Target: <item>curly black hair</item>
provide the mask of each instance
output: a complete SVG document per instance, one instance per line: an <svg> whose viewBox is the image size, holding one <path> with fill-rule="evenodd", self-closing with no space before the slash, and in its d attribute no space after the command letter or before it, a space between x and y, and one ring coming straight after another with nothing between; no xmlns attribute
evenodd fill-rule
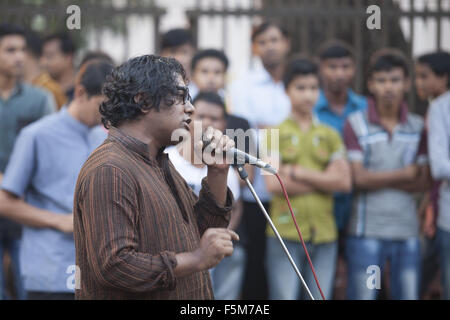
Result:
<svg viewBox="0 0 450 320"><path fill-rule="evenodd" d="M106 129L111 126L118 127L123 121L136 119L143 114L142 110L148 110L153 108L159 111L161 106L165 106L169 107L182 98L179 93L180 89L177 79L180 75L184 82L187 83L187 78L184 69L178 61L172 58L166 58L155 55L145 55L130 59L115 69L108 78L103 88L103 92L107 99L100 106L100 112L102 116L102 122Z"/></svg>

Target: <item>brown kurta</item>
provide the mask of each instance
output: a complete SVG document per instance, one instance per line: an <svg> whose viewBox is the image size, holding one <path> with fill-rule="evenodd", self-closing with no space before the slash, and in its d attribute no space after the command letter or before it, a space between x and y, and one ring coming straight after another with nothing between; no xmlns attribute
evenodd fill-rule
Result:
<svg viewBox="0 0 450 320"><path fill-rule="evenodd" d="M187 276L176 278L172 272L176 265L175 253L192 251L198 248L201 236L208 227L227 227L229 220L233 197L229 188L225 207L219 207L209 189L205 178L202 182L202 190L198 198L173 166L165 153L160 161L166 161L176 186L179 197L185 209L181 210L173 193L169 187L160 162L149 157L148 146L140 141L125 135L116 128L111 128L108 137L102 145L94 151L81 170L77 182L74 201L74 236L76 248L76 263L80 270L80 289L76 290L76 299L213 299L210 276L208 271L198 272Z"/></svg>

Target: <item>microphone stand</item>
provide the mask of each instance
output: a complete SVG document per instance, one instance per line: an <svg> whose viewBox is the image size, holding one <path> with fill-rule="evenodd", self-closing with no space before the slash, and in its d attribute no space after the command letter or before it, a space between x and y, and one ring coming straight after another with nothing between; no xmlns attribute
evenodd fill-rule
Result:
<svg viewBox="0 0 450 320"><path fill-rule="evenodd" d="M301 274L291 256L281 237L271 219L260 200L258 196L248 178L248 174L244 168L242 164L236 164L238 172L242 180L244 180L249 188L253 196L258 204L264 215L267 221L274 232L286 254L291 264L300 280L307 292L311 299L311 300L315 300L303 278Z"/></svg>

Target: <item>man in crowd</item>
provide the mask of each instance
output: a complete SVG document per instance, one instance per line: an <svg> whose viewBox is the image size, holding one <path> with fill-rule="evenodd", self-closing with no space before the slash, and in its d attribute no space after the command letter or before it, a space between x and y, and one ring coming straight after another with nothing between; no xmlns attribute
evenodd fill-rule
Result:
<svg viewBox="0 0 450 320"><path fill-rule="evenodd" d="M290 49L290 42L287 30L276 22L267 21L255 28L251 39L255 54L261 59L262 67L250 71L249 74L238 80L231 86L231 106L234 114L242 117L247 120L253 128L261 129L279 124L286 119L290 112L290 103L283 86L282 80L286 59ZM267 299L267 284L264 264L265 248L265 239L266 221L258 205L249 190L245 188L242 195L243 201L243 225L248 238L247 261L243 293L243 297L247 299ZM267 191L263 177L259 169L254 169L253 185L263 204L268 211L270 196Z"/></svg>
<svg viewBox="0 0 450 320"><path fill-rule="evenodd" d="M101 146L94 151L84 165L78 178L74 200L74 232L77 259L76 263L80 268L80 288L75 292L78 299L212 299L213 295L208 269L217 265L223 258L232 254L233 250L232 240L238 240L237 234L226 228L229 222L233 196L227 185L229 166L221 156L210 157L215 153L219 154L234 146L234 142L217 130L210 127L203 133L210 142L203 151L203 141L196 144L195 150L201 160L208 153L207 174L201 184L198 198L173 166L164 151L167 146L178 144L183 136L189 134L189 125L194 108L190 102L186 75L181 65L175 59L149 55L145 55L128 60L115 70L104 88L107 99L101 106L102 121L109 130L109 136Z"/></svg>
<svg viewBox="0 0 450 320"><path fill-rule="evenodd" d="M36 33L29 31L27 34L27 47L25 69L24 80L32 85L43 88L51 92L56 103L57 111L67 102L67 97L59 85L49 74L49 73L43 70L40 64L40 60L42 55L42 41Z"/></svg>
<svg viewBox="0 0 450 320"><path fill-rule="evenodd" d="M319 78L317 66L306 59L295 59L287 66L283 81L292 106L290 117L274 128L279 130L279 148L271 151L280 156L280 176L286 185L286 189L291 197L292 206L317 275L325 299L332 299L337 252L337 230L333 210L333 199L332 192L351 190L351 178L349 166L345 156L345 149L339 133L330 127L319 123L313 114L312 110L319 96ZM271 217L299 269L304 271L306 283L315 299L322 299L302 246L281 188L277 179L271 175L265 176L267 187L274 195L271 202ZM270 299L309 299L304 290L300 290L300 282L282 248L269 225L267 231L267 244L266 263L268 271ZM271 138L268 138L268 148L271 148Z"/></svg>
<svg viewBox="0 0 450 320"><path fill-rule="evenodd" d="M409 73L406 60L401 53L393 50L385 50L375 54L371 60L368 82L368 87L373 99L369 100L368 108L364 111L358 111L350 115L344 127L344 135L352 170L355 193L352 211L348 227L348 235L346 243L346 251L348 266L348 299L375 299L380 288L379 278L385 267L386 260L390 261L390 290L392 299L418 299L419 290L420 256L419 227L416 204L412 192L428 190L429 184L426 152L422 146L424 124L422 118L409 112L403 97L410 87ZM378 276L370 286L367 281L368 272L377 272Z"/></svg>
<svg viewBox="0 0 450 320"><path fill-rule="evenodd" d="M358 110L364 110L367 106L367 102L366 98L355 93L351 88L352 83L354 79L356 68L352 50L346 43L336 40L331 40L322 45L319 51L319 69L323 87L320 91L319 98L315 106L314 111L319 121L332 127L340 133L342 138L344 124L349 114ZM337 290L335 295L340 296L339 285L344 282L345 267L344 242L344 231L351 209L351 193L336 192L334 195L334 213L339 234L338 239L338 261L336 277Z"/></svg>
<svg viewBox="0 0 450 320"><path fill-rule="evenodd" d="M439 249L437 244L436 229L436 219L438 215L439 208L438 201L441 181L433 181L432 189L426 194L422 200L419 213L422 220L423 243L422 256L421 298L426 298L430 285L438 274L439 266ZM415 81L417 94L420 99L430 102L442 95L448 90L448 83L446 79L446 75L448 66L448 53L442 52L436 52L422 55L416 60L415 69ZM427 120L424 125L427 133L428 131ZM430 108L428 108L425 119L427 119Z"/></svg>
<svg viewBox="0 0 450 320"><path fill-rule="evenodd" d="M354 79L356 69L354 59L351 48L341 41L333 40L323 45L319 51L319 57L320 61L319 68L323 87L320 91L319 98L314 109L316 115L321 122L330 126L339 132L342 136L344 124L350 113L360 110L364 110L367 106L367 102L366 98L355 93L351 88L352 83ZM337 224L339 230L343 231L351 209L351 198L349 194L345 193L336 193L334 210Z"/></svg>
<svg viewBox="0 0 450 320"><path fill-rule="evenodd" d="M57 33L49 36L44 39L41 60L42 66L59 85L65 94L69 102L73 99L74 93L74 81L75 77L74 58L76 50L75 44L70 36L66 33Z"/></svg>
<svg viewBox="0 0 450 320"><path fill-rule="evenodd" d="M62 108L59 112L44 118L24 128L17 139L11 159L5 172L0 191L0 214L24 225L21 255L21 270L28 299L74 299L73 287L68 285L68 278L75 269L75 247L73 237L73 200L75 183L80 170L89 155L106 137L106 133L99 125L101 121L99 105L105 99L101 91L107 75L111 73L112 67L109 63L102 61L91 61L82 66L75 81L74 98L67 107Z"/></svg>
<svg viewBox="0 0 450 320"><path fill-rule="evenodd" d="M437 243L439 252L442 277L443 299L450 299L450 129L450 54L446 52L439 52L420 57L418 61L425 68L424 72L429 74L423 80L424 86L429 88L430 97L434 98L431 103L428 114L428 149L432 176L434 180L438 180L442 181L439 187L438 214L434 220L437 227Z"/></svg>
<svg viewBox="0 0 450 320"><path fill-rule="evenodd" d="M23 127L54 111L54 101L49 93L24 83L20 80L23 75L26 53L26 42L24 30L13 25L1 24L0 29L0 181L1 181L10 157L17 136ZM22 300L25 296L20 277L19 264L19 252L21 232L20 226L4 219L0 219L0 299L6 298L3 266L3 257L5 252L9 252L12 263L16 296Z"/></svg>

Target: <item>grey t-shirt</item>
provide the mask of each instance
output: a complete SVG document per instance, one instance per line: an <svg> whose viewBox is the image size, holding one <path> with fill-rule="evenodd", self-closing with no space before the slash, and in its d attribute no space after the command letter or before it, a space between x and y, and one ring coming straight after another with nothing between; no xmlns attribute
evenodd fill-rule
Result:
<svg viewBox="0 0 450 320"><path fill-rule="evenodd" d="M368 171L388 171L397 170L413 163L424 166L428 161L423 142L424 138L423 129L424 123L421 117L407 112L406 104L402 106L400 121L390 136L380 123L376 108L373 101L369 101L368 109L364 111L358 111L350 115L344 131L344 138L347 149L348 158L350 162L361 162ZM356 190L353 202L353 206L347 231L350 235L357 236L371 237L390 240L402 240L418 236L419 227L416 203L412 193L392 188L384 188L373 190Z"/></svg>

